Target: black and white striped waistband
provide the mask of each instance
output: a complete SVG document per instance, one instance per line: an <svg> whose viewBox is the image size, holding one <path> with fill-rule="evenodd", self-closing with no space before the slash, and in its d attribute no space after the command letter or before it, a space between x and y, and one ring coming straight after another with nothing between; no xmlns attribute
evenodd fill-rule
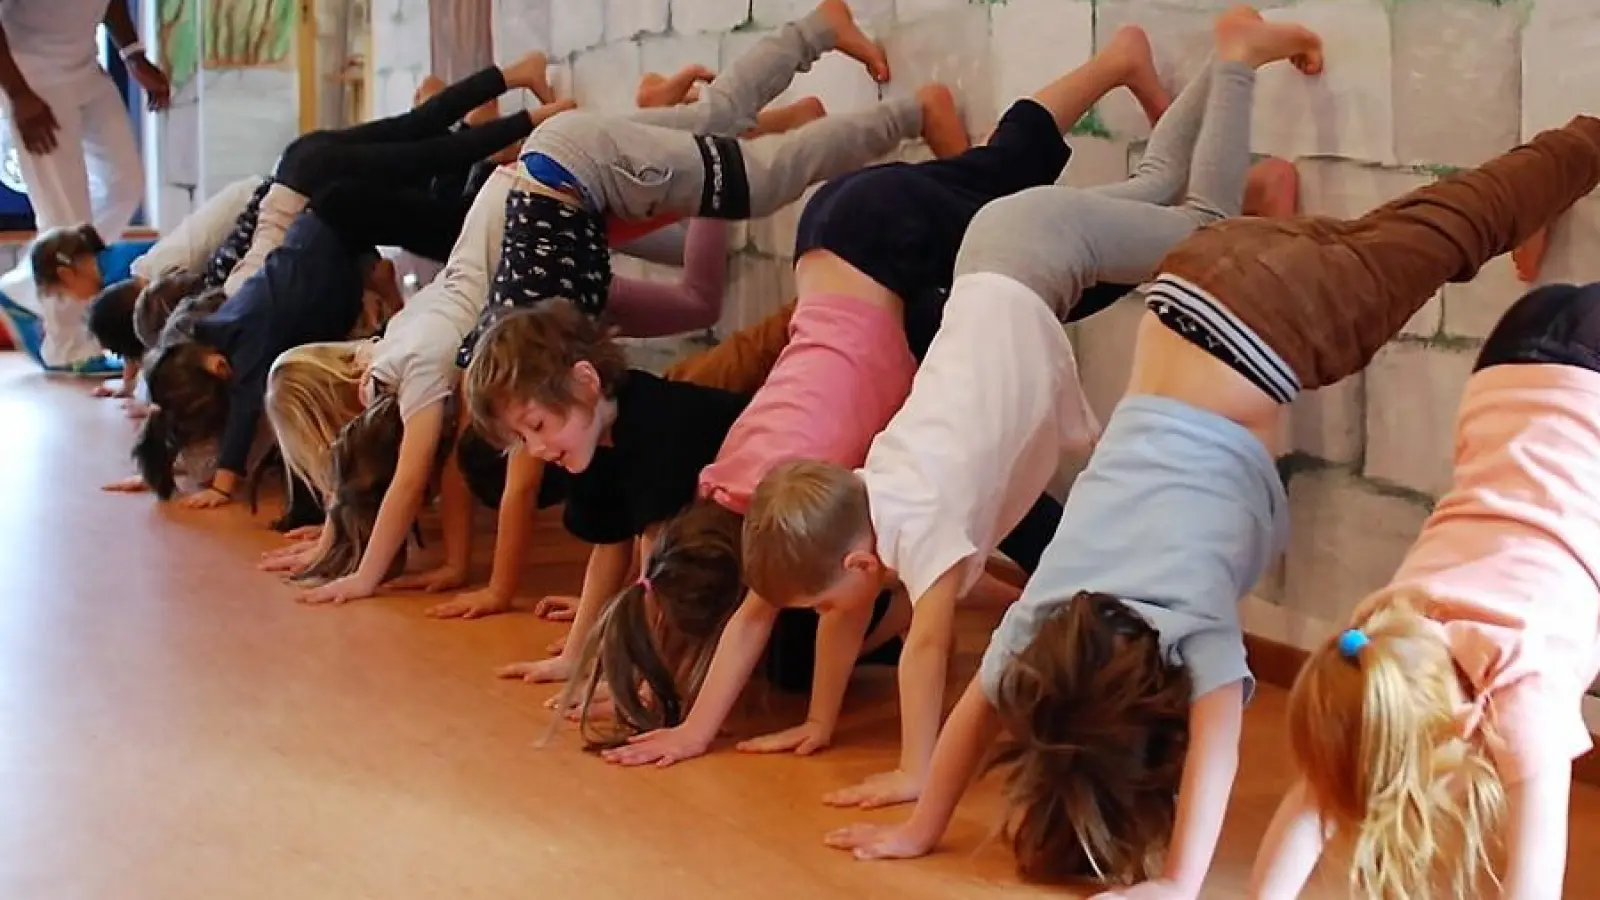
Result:
<svg viewBox="0 0 1600 900"><path fill-rule="evenodd" d="M1217 344L1227 349L1235 359L1226 360L1265 392L1281 403L1290 403L1301 390L1300 380L1283 359L1254 332L1207 292L1184 279L1170 274L1160 274L1147 291L1147 307L1159 315L1165 310L1180 314ZM1284 298L1284 302L1292 302L1292 298Z"/></svg>

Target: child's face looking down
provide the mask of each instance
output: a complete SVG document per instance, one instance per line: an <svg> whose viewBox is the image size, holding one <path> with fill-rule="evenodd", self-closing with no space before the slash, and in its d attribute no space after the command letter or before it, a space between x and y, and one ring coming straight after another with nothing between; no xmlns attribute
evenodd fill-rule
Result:
<svg viewBox="0 0 1600 900"><path fill-rule="evenodd" d="M581 362L573 366L571 392L576 401L564 410L553 409L532 399L508 403L503 414L504 425L519 437L526 452L575 474L585 471L589 466L608 424L604 415L598 375L589 363Z"/></svg>
<svg viewBox="0 0 1600 900"><path fill-rule="evenodd" d="M813 609L823 615L838 610L853 610L873 603L884 586L886 570L870 545L865 545L849 552L845 557L840 575L832 584L815 595L795 597L789 605L793 607Z"/></svg>

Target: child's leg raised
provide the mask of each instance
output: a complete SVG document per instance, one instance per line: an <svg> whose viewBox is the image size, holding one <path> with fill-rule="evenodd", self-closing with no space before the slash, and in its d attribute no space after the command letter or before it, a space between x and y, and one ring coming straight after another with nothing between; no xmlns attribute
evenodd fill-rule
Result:
<svg viewBox="0 0 1600 900"><path fill-rule="evenodd" d="M1470 280L1482 264L1527 240L1600 183L1600 120L1581 116L1562 129L1549 131L1488 163L1410 193L1350 222L1308 218L1286 220L1236 219L1214 225L1188 239L1163 261L1158 315L1178 307L1189 325L1235 357L1276 356L1281 373L1256 382L1269 396L1286 403L1296 391L1327 386L1363 369L1372 357L1445 282ZM1222 330L1197 324L1206 318L1233 323Z"/></svg>
<svg viewBox="0 0 1600 900"><path fill-rule="evenodd" d="M412 109L397 115L340 129L330 134L342 140L369 143L411 142L442 135L477 108L514 88L531 90L544 103L553 102L554 96L547 79L547 61L544 53L534 52L503 68L489 67L435 91Z"/></svg>
<svg viewBox="0 0 1600 900"><path fill-rule="evenodd" d="M720 316L726 278L727 222L708 219L691 219L684 235L682 277L678 284L614 277L611 283L606 311L608 320L616 324L624 337L648 337L674 334L711 327Z"/></svg>
<svg viewBox="0 0 1600 900"><path fill-rule="evenodd" d="M788 87L796 73L806 71L826 51L836 49L862 62L877 81L888 80L887 59L882 49L862 32L844 0L824 0L810 13L758 42L700 91L700 101L689 105L646 109L628 116L637 122L703 134L733 136L757 127L759 112Z"/></svg>

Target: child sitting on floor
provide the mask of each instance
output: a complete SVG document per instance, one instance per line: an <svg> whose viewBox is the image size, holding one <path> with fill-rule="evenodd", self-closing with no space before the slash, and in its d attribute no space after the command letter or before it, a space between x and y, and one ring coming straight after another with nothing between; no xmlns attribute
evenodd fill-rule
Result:
<svg viewBox="0 0 1600 900"><path fill-rule="evenodd" d="M1360 371L1444 283L1469 281L1484 263L1522 243L1600 183L1600 120L1582 117L1482 166L1409 193L1355 220L1238 218L1212 224L1185 239L1163 260L1139 329L1130 384L1066 505L1060 529L1037 573L995 631L979 668L939 736L918 808L899 827L855 826L829 835L829 842L865 858L918 856L934 848L996 736L1010 734L993 763L1008 767L1009 830L1022 874L1037 878L1092 877L1122 887L1105 896L1195 898L1211 865L1237 766L1243 709L1253 690L1236 604L1257 582L1288 539L1288 502L1273 458L1282 450L1284 410L1299 392L1328 386ZM1438 853L1407 853L1407 859L1378 858L1388 880L1439 861ZM1292 832L1298 846L1327 823L1297 818ZM1340 796L1320 797L1333 817L1356 806ZM1455 676L1446 663L1417 673L1441 684ZM1317 706L1315 728L1333 730L1330 707ZM1289 867L1302 877L1310 867L1299 853ZM1410 786L1385 779L1384 791Z"/></svg>
<svg viewBox="0 0 1600 900"><path fill-rule="evenodd" d="M1299 895L1327 840L1347 850L1350 893L1386 900L1429 896L1434 889L1456 897L1482 896L1494 844L1504 841L1506 869L1497 880L1500 896L1551 899L1562 895L1572 761L1593 747L1582 713L1585 691L1600 672L1600 589L1600 509L1595 492L1600 470L1600 286L1547 285L1514 303L1487 338L1465 389L1456 428L1455 476L1390 584L1358 604L1347 629L1312 652L1289 696L1288 727L1298 781L1284 799L1261 848L1250 893L1266 899Z"/></svg>

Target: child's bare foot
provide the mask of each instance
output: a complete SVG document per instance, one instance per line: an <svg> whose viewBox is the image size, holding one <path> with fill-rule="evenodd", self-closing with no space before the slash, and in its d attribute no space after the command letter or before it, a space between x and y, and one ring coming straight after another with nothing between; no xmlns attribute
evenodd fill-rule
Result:
<svg viewBox="0 0 1600 900"><path fill-rule="evenodd" d="M835 49L861 62L875 81L881 83L886 82L891 78L886 54L882 47L861 30L845 0L823 0L816 9L831 29L835 37Z"/></svg>
<svg viewBox="0 0 1600 900"><path fill-rule="evenodd" d="M1318 75L1323 69L1322 41L1317 34L1306 27L1293 23L1267 21L1253 8L1241 5L1232 7L1218 18L1214 29L1218 59L1239 62L1258 68L1274 61L1287 59L1305 75Z"/></svg>
<svg viewBox="0 0 1600 900"><path fill-rule="evenodd" d="M548 59L544 53L535 51L524 56L502 69L503 76L508 87L520 87L531 91L543 104L551 103L555 98L555 94L548 80Z"/></svg>
<svg viewBox="0 0 1600 900"><path fill-rule="evenodd" d="M576 100L569 98L565 98L542 104L537 108L528 112L536 126L551 117L561 112L572 110L577 108ZM521 147L519 142L516 146Z"/></svg>
<svg viewBox="0 0 1600 900"><path fill-rule="evenodd" d="M699 81L709 82L715 78L715 73L703 65L688 65L669 77L652 72L643 76L636 92L636 105L641 108L666 107L694 101L689 95Z"/></svg>
<svg viewBox="0 0 1600 900"><path fill-rule="evenodd" d="M825 116L826 110L821 100L812 95L788 105L764 110L759 114L757 127L741 136L747 139L789 131Z"/></svg>
<svg viewBox="0 0 1600 900"><path fill-rule="evenodd" d="M1098 55L1114 62L1123 73L1122 82L1134 96L1151 124L1155 123L1170 105L1171 97L1160 82L1147 33L1140 27L1128 25L1119 28Z"/></svg>
<svg viewBox="0 0 1600 900"><path fill-rule="evenodd" d="M1513 250L1511 256L1519 280L1527 284L1532 284L1537 280L1548 248L1549 232L1547 228L1539 231L1522 244Z"/></svg>
<svg viewBox="0 0 1600 900"><path fill-rule="evenodd" d="M1288 218L1297 214L1299 206L1298 184L1298 171L1289 160L1272 157L1263 160L1251 168L1248 175L1242 211L1244 215L1268 218Z"/></svg>
<svg viewBox="0 0 1600 900"><path fill-rule="evenodd" d="M414 93L413 100L413 107L420 106L444 89L447 85L443 80L430 73L424 77Z"/></svg>
<svg viewBox="0 0 1600 900"><path fill-rule="evenodd" d="M922 123L921 135L936 157L943 159L958 155L970 146L966 130L952 92L944 84L930 83L918 89L916 96L921 107Z"/></svg>

